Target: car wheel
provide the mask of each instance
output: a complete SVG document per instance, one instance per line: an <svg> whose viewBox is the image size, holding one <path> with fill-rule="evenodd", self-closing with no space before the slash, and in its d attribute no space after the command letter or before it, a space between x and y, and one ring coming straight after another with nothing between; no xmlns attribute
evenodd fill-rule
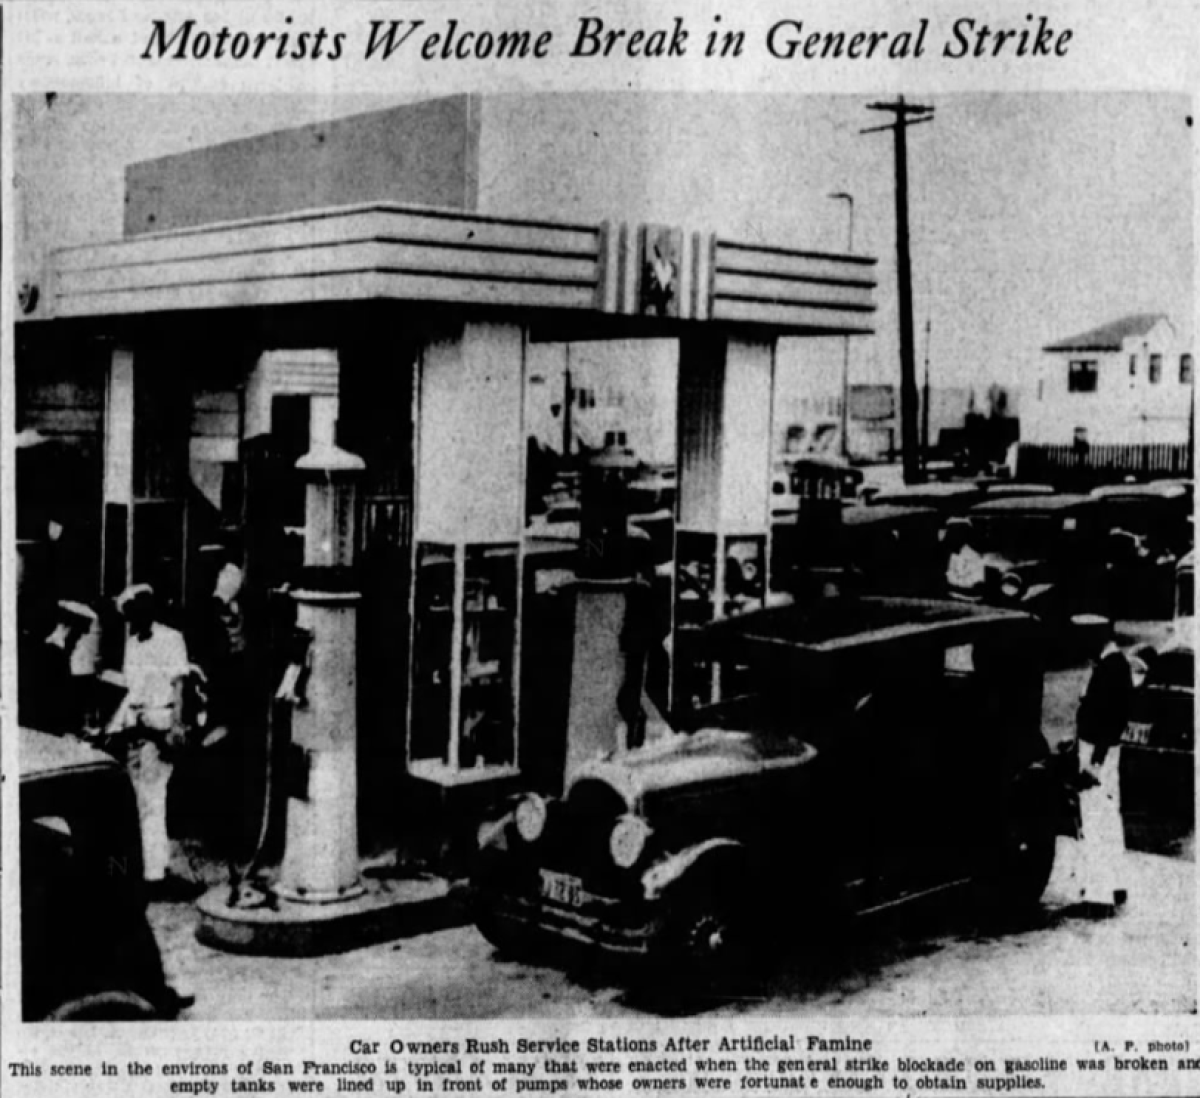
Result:
<svg viewBox="0 0 1200 1098"><path fill-rule="evenodd" d="M659 978L664 981L664 990L685 996L731 990L735 980L750 977L753 970L750 926L740 899L745 891L728 881L716 880L707 886L686 888L673 898L662 931L658 971Z"/></svg>
<svg viewBox="0 0 1200 1098"><path fill-rule="evenodd" d="M1014 817L1005 830L997 849L992 852L991 862L981 881L980 897L986 917L1010 919L1026 917L1035 912L1051 876L1056 852L1056 832L1050 821L1036 816L1025 815Z"/></svg>
<svg viewBox="0 0 1200 1098"><path fill-rule="evenodd" d="M105 991L81 996L61 1004L46 1017L47 1021L141 1021L159 1018L160 1014L148 1001L133 992L125 991Z"/></svg>
<svg viewBox="0 0 1200 1098"><path fill-rule="evenodd" d="M1004 857L1004 874L1007 890L1018 907L1031 907L1039 902L1049 881L1053 868L1056 849L1056 834L1049 824L1036 820L1019 823L1009 830Z"/></svg>
<svg viewBox="0 0 1200 1098"><path fill-rule="evenodd" d="M483 902L477 902L473 909L473 919L476 927L484 938L493 946L502 957L515 960L533 960L537 954L533 934L511 921L500 916Z"/></svg>

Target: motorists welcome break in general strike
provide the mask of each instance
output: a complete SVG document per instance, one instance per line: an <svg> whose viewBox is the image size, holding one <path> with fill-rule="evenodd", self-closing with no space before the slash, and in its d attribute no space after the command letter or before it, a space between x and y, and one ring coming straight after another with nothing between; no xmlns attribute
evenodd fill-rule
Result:
<svg viewBox="0 0 1200 1098"><path fill-rule="evenodd" d="M209 29L192 17L170 28L163 19L153 20L142 60L341 60L349 37L345 31L330 32L325 26L300 30L288 14L278 28L253 32L224 25ZM393 55L426 61L486 60L503 61L538 60L548 57L554 40L552 30L522 28L480 29L451 18L426 28L426 20L371 20L367 29L363 60L389 60ZM924 56L931 26L928 17L905 29L808 30L801 19L784 19L773 24L766 33L765 46L770 56L782 60L918 59ZM954 20L940 54L946 59L1065 57L1074 31L1054 28L1046 17L1026 13L1023 23L994 25L967 16ZM690 32L683 18L677 16L654 27L614 26L593 15L578 19L568 58L670 59L688 56ZM717 30L715 24L701 40L704 56L741 56L747 33L740 30Z"/></svg>

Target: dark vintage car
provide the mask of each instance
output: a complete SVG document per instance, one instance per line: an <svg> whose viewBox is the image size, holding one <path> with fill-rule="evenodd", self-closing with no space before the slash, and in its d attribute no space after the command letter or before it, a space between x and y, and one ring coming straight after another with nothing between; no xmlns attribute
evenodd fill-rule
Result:
<svg viewBox="0 0 1200 1098"><path fill-rule="evenodd" d="M79 1021L166 1019L178 1013L179 998L165 981L159 949L146 916L138 819L133 790L125 771L109 756L71 738L22 729L20 745L20 856L23 1019L27 1020Z"/></svg>
<svg viewBox="0 0 1200 1098"><path fill-rule="evenodd" d="M1188 553L1176 567L1174 632L1172 638L1149 658L1146 676L1135 692L1129 723L1123 735L1120 763L1121 804L1128 845L1165 854L1194 842L1195 812L1194 789L1195 765L1195 739L1194 556Z"/></svg>
<svg viewBox="0 0 1200 1098"><path fill-rule="evenodd" d="M1195 652L1190 641L1168 644L1150 660L1145 679L1135 690L1129 722L1123 734L1120 764L1121 808L1129 846L1165 853L1191 840L1194 833Z"/></svg>
<svg viewBox="0 0 1200 1098"><path fill-rule="evenodd" d="M944 572L940 540L943 518L937 510L920 507L858 504L840 509L822 531L821 538L800 538L801 529L794 523L777 523L772 530L773 573L782 588L798 592L813 586L815 581L825 580L863 594L884 594L935 597L941 594Z"/></svg>
<svg viewBox="0 0 1200 1098"><path fill-rule="evenodd" d="M1060 641L1068 634L1075 616L1107 616L1112 612L1103 508L1096 500L1080 495L1059 494L1046 496L1013 497L984 501L967 511L972 546L983 555L986 568L985 581L975 593L985 603L1022 609L1036 615Z"/></svg>
<svg viewBox="0 0 1200 1098"><path fill-rule="evenodd" d="M1094 490L1092 494L1099 502L1105 528L1115 617L1145 620L1170 618L1173 608L1174 565L1193 547L1193 498L1190 482L1160 481L1151 483L1108 485Z"/></svg>
<svg viewBox="0 0 1200 1098"><path fill-rule="evenodd" d="M782 939L801 943L826 920L875 911L970 881L995 911L1036 905L1052 870L1057 832L1067 829L1068 799L1040 730L1042 679L1035 624L1024 614L938 601L864 597L802 611L788 606L721 621L708 635L713 659L752 667L748 693L694 713L692 733L676 733L632 751L594 760L571 775L562 799L524 794L507 813L483 825L470 895L477 927L499 949L521 955L549 942L571 942L639 961L634 970L674 988L710 984L753 965L762 944Z"/></svg>

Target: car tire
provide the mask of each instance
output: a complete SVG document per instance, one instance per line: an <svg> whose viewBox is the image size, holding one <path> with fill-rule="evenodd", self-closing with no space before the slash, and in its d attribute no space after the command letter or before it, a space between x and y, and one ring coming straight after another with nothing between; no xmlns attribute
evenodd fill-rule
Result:
<svg viewBox="0 0 1200 1098"><path fill-rule="evenodd" d="M60 1004L46 1016L46 1021L142 1021L160 1018L160 1012L144 998L130 991L110 990L84 995Z"/></svg>
<svg viewBox="0 0 1200 1098"><path fill-rule="evenodd" d="M1052 819L1026 805L1011 812L1003 832L989 858L989 864L981 879L980 897L986 916L994 918L1015 919L1028 917L1037 911L1053 870L1057 844L1057 833Z"/></svg>
<svg viewBox="0 0 1200 1098"><path fill-rule="evenodd" d="M736 982L753 978L755 951L748 912L743 901L746 893L740 878L730 879L720 875L706 875L702 880L682 887L668 899L668 908L661 932L655 976L663 991L682 1000L734 990Z"/></svg>
<svg viewBox="0 0 1200 1098"><path fill-rule="evenodd" d="M476 927L484 938L503 958L520 961L528 961L537 959L537 949L533 934L497 914L485 902L477 902L473 906L473 920Z"/></svg>

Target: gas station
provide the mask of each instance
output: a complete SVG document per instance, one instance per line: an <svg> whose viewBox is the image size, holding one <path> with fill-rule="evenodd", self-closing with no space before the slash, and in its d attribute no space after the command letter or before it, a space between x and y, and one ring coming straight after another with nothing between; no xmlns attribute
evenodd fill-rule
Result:
<svg viewBox="0 0 1200 1098"><path fill-rule="evenodd" d="M806 250L801 242L747 243L687 225L518 219L471 210L470 187L447 187L461 167L431 154L376 196L326 194L320 207L297 206L295 194L260 208L236 181L202 168L222 153L203 149L127 178L129 208L154 212L119 240L55 250L17 327L18 368L35 388L41 363L84 362L101 401L94 595L108 599L132 582L148 582L181 616L206 593L200 547L235 526L243 549L247 588L291 609L286 644L264 625L273 698L291 709L291 746L275 783L286 790L287 838L272 911L335 912L373 903L359 870L360 827L396 837L435 866L452 863L482 807L519 788L560 786L565 769L635 733L619 700L629 652L622 640L635 575L611 544L612 522L585 509L576 543L548 550L527 531L527 380L537 345L669 339L677 346L677 489L670 568L672 696L677 706L721 690L702 663L689 659L688 633L721 616L764 605L770 588L772 413L780 338L869 335L873 329L874 259ZM289 951L277 942L261 947L223 897L208 919L229 948ZM268 134L244 163L285 159L289 176L308 171L298 150L317 146ZM210 207L183 186L172 219L172 181L215 178ZM350 119L325 125L329 143L369 147ZM356 187L383 178L379 165L354 174Z"/></svg>

